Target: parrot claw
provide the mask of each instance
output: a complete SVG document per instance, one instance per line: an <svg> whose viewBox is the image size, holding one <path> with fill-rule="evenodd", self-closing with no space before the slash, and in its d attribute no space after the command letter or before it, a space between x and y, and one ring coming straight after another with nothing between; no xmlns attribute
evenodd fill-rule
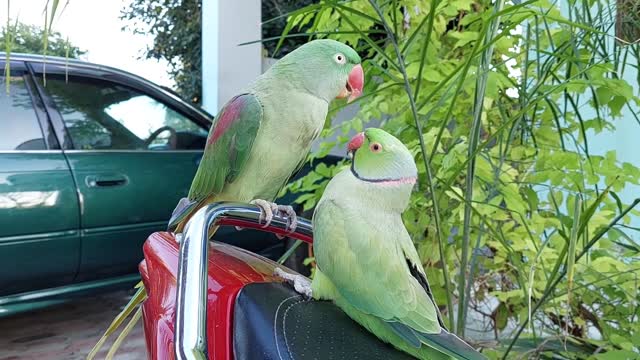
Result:
<svg viewBox="0 0 640 360"><path fill-rule="evenodd" d="M274 268L274 275L283 279L287 282L293 285L295 291L302 295L306 300L310 300L312 297L312 293L311 282L305 277L301 275L292 274L285 271L278 267Z"/></svg>
<svg viewBox="0 0 640 360"><path fill-rule="evenodd" d="M261 209L261 213L259 219L259 223L265 222L262 228L267 228L270 224L273 218L273 214L278 211L278 206L277 204L260 199L255 199L249 203L256 205Z"/></svg>
<svg viewBox="0 0 640 360"><path fill-rule="evenodd" d="M259 219L260 224L265 221L263 228L265 228L269 226L273 218L274 213L282 214L287 216L289 221L288 228L288 234L293 233L297 227L297 215L295 211L292 206L288 205L280 205L267 201L260 199L256 199L250 202L257 206L261 209L261 213ZM284 236L280 235L275 235L280 239L284 238Z"/></svg>
<svg viewBox="0 0 640 360"><path fill-rule="evenodd" d="M288 205L278 205L277 208L280 213L282 213L286 214L289 220L288 229L288 233L290 234L294 232L296 230L297 226L297 215L295 211L292 206Z"/></svg>

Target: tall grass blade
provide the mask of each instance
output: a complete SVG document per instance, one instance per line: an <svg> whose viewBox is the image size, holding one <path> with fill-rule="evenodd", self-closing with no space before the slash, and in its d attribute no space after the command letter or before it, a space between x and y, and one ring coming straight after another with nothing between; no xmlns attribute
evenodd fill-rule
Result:
<svg viewBox="0 0 640 360"><path fill-rule="evenodd" d="M120 326L130 315L137 307L139 310L139 305L146 298L146 290L141 282L136 285L138 289L134 295L120 313L116 317L105 331L105 332L87 356L87 360L92 360L106 342L107 340Z"/></svg>
<svg viewBox="0 0 640 360"><path fill-rule="evenodd" d="M300 240L296 240L292 246L276 261L280 264L284 264L284 263L295 251L295 250L304 242Z"/></svg>
<svg viewBox="0 0 640 360"><path fill-rule="evenodd" d="M468 154L469 162L465 184L465 198L471 201L473 198L473 188L476 164L475 155L478 145L484 105L485 93L489 71L493 54L493 46L491 45L484 50L481 55L477 78L473 114L473 122L469 139ZM461 259L458 283L459 302L458 307L458 314L456 332L459 336L464 337L469 297L467 292L466 281L473 282L472 278L467 279L466 273L468 269L471 221L471 204L466 202L464 210L464 216ZM490 41L496 36L500 19L500 17L496 17L490 24L484 36L485 43ZM494 4L494 14L498 13L502 10L503 0L497 0ZM469 64L473 59L469 59Z"/></svg>
<svg viewBox="0 0 640 360"><path fill-rule="evenodd" d="M4 66L6 92L7 96L10 94L10 71L11 69L10 62L11 44L12 46L10 27L10 6L11 0L7 0L7 22L5 30L5 68Z"/></svg>
<svg viewBox="0 0 640 360"><path fill-rule="evenodd" d="M568 297L567 299L568 311L571 311L571 290L573 286L575 267L576 247L579 234L578 228L580 227L582 204L582 197L578 194L574 201L573 218L573 222L569 239L569 244L567 256L567 277Z"/></svg>
<svg viewBox="0 0 640 360"><path fill-rule="evenodd" d="M136 323L138 322L142 315L142 308L138 307L136 311L132 317L119 335L114 342L114 343L107 354L104 360L111 360L114 358L116 351L121 347L122 343L127 336L133 329Z"/></svg>

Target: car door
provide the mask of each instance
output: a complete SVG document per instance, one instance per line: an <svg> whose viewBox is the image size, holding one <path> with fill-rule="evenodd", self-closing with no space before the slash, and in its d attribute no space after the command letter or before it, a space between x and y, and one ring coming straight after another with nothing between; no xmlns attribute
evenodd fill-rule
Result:
<svg viewBox="0 0 640 360"><path fill-rule="evenodd" d="M75 69L46 65L46 86L40 73L38 82L55 109L70 144L64 150L81 196L81 260L78 281L90 280L102 277L121 275L137 272L137 266L142 257L142 244L152 232L165 230L169 218L178 200L187 193L201 157L207 134L207 129L159 98L146 94L144 90L113 79L113 74Z"/></svg>
<svg viewBox="0 0 640 360"><path fill-rule="evenodd" d="M8 78L5 72L0 72L0 289L0 296L28 291L65 285L73 280L79 263L80 242L79 237L79 215L78 198L72 175L47 118L44 107L24 64L18 61L12 61ZM0 68L4 69L5 63L0 60Z"/></svg>

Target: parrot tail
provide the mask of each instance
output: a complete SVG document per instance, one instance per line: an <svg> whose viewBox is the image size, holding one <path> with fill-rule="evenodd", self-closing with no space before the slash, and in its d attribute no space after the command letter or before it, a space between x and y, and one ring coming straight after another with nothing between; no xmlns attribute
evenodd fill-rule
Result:
<svg viewBox="0 0 640 360"><path fill-rule="evenodd" d="M180 199L173 212L168 224L167 231L178 233L183 231L184 226L192 214L198 209L202 206L204 201L192 200L185 197Z"/></svg>
<svg viewBox="0 0 640 360"><path fill-rule="evenodd" d="M488 358L480 353L454 334L442 329L440 333L436 334L423 333L416 331L408 326L398 322L387 322L394 332L414 347L419 347L424 344L458 360L485 360Z"/></svg>
<svg viewBox="0 0 640 360"><path fill-rule="evenodd" d="M487 360L488 358L473 348L464 341L455 335L443 329L439 334L431 334L417 333L422 342L439 350L457 359L472 360Z"/></svg>
<svg viewBox="0 0 640 360"><path fill-rule="evenodd" d="M141 280L135 287L139 289L137 291L124 308L116 317L108 327L105 332L87 356L87 360L92 360L105 343L108 338L119 328L134 310L137 311L127 324L125 328L114 342L109 351L107 357L108 358L114 355L116 351L126 336L131 330L135 324L140 318L141 310L139 306L146 298L146 290Z"/></svg>

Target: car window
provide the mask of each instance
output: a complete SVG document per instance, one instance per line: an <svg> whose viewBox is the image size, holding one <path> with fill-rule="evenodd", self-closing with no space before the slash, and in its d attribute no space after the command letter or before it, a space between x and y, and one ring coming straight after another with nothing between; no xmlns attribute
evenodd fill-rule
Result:
<svg viewBox="0 0 640 360"><path fill-rule="evenodd" d="M0 150L44 150L46 147L42 132L35 112L30 94L25 83L25 79L21 73L11 72L8 78L9 82L8 93L6 85L7 78L2 71L0 74Z"/></svg>
<svg viewBox="0 0 640 360"><path fill-rule="evenodd" d="M156 99L132 89L112 82L71 76L68 81L63 77L47 75L46 91L50 94L60 112L75 149L88 150L112 149L117 150L181 150L202 148L208 132L185 116L175 111Z"/></svg>

